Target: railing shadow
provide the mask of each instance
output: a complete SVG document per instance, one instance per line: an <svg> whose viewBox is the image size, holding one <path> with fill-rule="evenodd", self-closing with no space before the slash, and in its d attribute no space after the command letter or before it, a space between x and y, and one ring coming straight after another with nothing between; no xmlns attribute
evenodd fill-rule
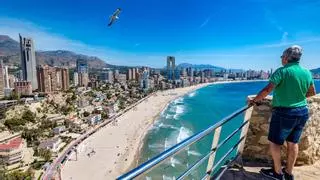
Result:
<svg viewBox="0 0 320 180"><path fill-rule="evenodd" d="M237 169L231 168L233 169L228 169L220 179L221 180L269 180L269 179L264 177L259 173L247 171L244 169Z"/></svg>

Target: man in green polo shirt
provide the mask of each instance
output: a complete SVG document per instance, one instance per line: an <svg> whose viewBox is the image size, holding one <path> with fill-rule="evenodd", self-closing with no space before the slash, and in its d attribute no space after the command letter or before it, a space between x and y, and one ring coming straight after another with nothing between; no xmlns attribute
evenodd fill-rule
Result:
<svg viewBox="0 0 320 180"><path fill-rule="evenodd" d="M302 48L296 45L286 49L281 57L283 67L276 70L271 76L268 85L250 102L254 104L263 99L274 90L272 104L273 110L269 130L268 140L270 141L270 150L273 161L273 168L269 169L261 169L261 174L272 179L281 180L285 179L288 180L293 180L294 178L292 171L298 155L298 143L304 127L309 117L306 98L315 95L315 86L310 71L300 66L299 64L302 54ZM287 144L287 163L286 167L282 169L281 164L281 147L286 140Z"/></svg>

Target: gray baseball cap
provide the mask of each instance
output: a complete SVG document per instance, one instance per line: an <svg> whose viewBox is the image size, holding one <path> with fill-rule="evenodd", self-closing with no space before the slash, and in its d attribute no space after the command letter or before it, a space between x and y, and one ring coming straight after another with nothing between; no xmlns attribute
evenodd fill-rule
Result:
<svg viewBox="0 0 320 180"><path fill-rule="evenodd" d="M285 50L284 51L282 56L286 57L288 58L288 62L299 62L302 55L302 47L301 47L297 45L294 45L290 47Z"/></svg>

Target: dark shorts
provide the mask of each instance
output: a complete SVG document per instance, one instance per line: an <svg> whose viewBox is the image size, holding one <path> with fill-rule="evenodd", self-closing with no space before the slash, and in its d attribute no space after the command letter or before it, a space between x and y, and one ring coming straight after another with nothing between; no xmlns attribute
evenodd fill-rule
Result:
<svg viewBox="0 0 320 180"><path fill-rule="evenodd" d="M308 108L306 107L290 108L280 108L276 107L278 108L273 108L271 121L270 124L269 131L268 140L276 144L281 145L286 141L294 143L299 143L300 138L304 127L306 123L309 118Z"/></svg>

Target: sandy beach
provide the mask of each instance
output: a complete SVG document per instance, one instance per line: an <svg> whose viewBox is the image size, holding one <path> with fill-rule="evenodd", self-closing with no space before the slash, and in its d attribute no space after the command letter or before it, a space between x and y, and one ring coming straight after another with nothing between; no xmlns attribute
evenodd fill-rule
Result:
<svg viewBox="0 0 320 180"><path fill-rule="evenodd" d="M131 168L135 164L141 145L146 134L151 127L158 116L171 101L181 96L208 85L210 84L202 84L190 87L174 89L156 93L120 117L116 119L116 122L107 125L102 129L85 140L78 147L78 156L76 161L75 153L72 154L62 169L62 178L65 180L71 179L76 180L83 180L92 179L96 180L109 179L114 179Z"/></svg>

